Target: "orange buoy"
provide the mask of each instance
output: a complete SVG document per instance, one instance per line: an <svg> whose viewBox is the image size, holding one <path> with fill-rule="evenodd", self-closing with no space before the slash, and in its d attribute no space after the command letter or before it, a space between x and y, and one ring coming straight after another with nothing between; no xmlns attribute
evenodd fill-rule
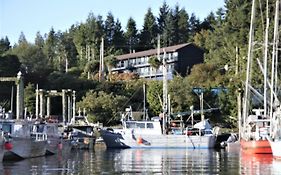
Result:
<svg viewBox="0 0 281 175"><path fill-rule="evenodd" d="M10 142L6 142L4 145L4 146L6 150L10 150L14 147L13 146Z"/></svg>
<svg viewBox="0 0 281 175"><path fill-rule="evenodd" d="M137 143L140 144L142 144L142 140L143 141L141 137L138 137L137 139Z"/></svg>

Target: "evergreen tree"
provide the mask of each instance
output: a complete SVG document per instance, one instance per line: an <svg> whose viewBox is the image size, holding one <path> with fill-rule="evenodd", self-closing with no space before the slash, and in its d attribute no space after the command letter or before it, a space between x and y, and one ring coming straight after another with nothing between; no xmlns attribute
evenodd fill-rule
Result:
<svg viewBox="0 0 281 175"><path fill-rule="evenodd" d="M28 43L27 42L26 38L23 32L21 32L18 40L18 44L24 43Z"/></svg>
<svg viewBox="0 0 281 175"><path fill-rule="evenodd" d="M42 49L44 46L44 40L40 33L41 32L37 32L36 34L35 41L35 45L40 48Z"/></svg>
<svg viewBox="0 0 281 175"><path fill-rule="evenodd" d="M0 55L1 55L7 51L11 48L10 43L10 42L7 36L5 38L1 38L0 41Z"/></svg>
<svg viewBox="0 0 281 175"><path fill-rule="evenodd" d="M115 20L113 14L110 12L109 12L105 21L105 37L104 42L105 48L109 48L113 46L114 31L115 29Z"/></svg>
<svg viewBox="0 0 281 175"><path fill-rule="evenodd" d="M121 51L123 54L123 52L126 47L126 45L124 45L125 41L125 38L120 21L117 19L116 23L115 23L113 36L112 41L112 45L116 53L116 51ZM108 53L111 54L113 53Z"/></svg>
<svg viewBox="0 0 281 175"><path fill-rule="evenodd" d="M155 18L152 12L151 8L150 7L145 15L143 28L140 35L140 40L139 45L140 50L145 50L153 48L157 45L157 26Z"/></svg>
<svg viewBox="0 0 281 175"><path fill-rule="evenodd" d="M128 20L126 28L125 36L126 40L126 46L127 44L129 48L129 52L131 52L136 49L136 46L138 42L138 31L136 27L136 23L134 19L130 17Z"/></svg>
<svg viewBox="0 0 281 175"><path fill-rule="evenodd" d="M53 63L55 59L56 53L56 49L57 37L53 27L52 27L49 32L47 36L46 41L44 47L44 53L46 56L48 61L48 65L52 67L53 65Z"/></svg>
<svg viewBox="0 0 281 175"><path fill-rule="evenodd" d="M198 18L196 17L194 13L192 13L190 18L189 19L189 29L190 35L189 39L191 39L188 41L192 41L193 36L195 36L195 33L200 31L200 22Z"/></svg>
<svg viewBox="0 0 281 175"><path fill-rule="evenodd" d="M163 35L163 45L164 47L173 45L176 41L176 37L175 33L176 33L175 25L176 27L174 19L172 12L169 12L167 17L166 20L166 27L164 28Z"/></svg>
<svg viewBox="0 0 281 175"><path fill-rule="evenodd" d="M166 27L166 23L168 15L170 10L168 5L167 4L165 0L159 10L159 17L157 18L158 26L158 31L160 35L162 35L164 31L164 30Z"/></svg>
<svg viewBox="0 0 281 175"><path fill-rule="evenodd" d="M181 9L179 12L178 17L179 18L178 21L178 38L179 36L177 43L177 44L186 43L188 41L189 35L189 18L187 13L185 9Z"/></svg>

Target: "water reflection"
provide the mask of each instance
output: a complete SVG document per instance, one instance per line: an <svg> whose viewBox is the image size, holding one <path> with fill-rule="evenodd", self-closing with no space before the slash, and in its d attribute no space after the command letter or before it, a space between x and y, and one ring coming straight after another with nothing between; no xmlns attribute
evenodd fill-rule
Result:
<svg viewBox="0 0 281 175"><path fill-rule="evenodd" d="M237 175L238 171L238 166L233 168L229 168L229 163L233 163L237 162L238 158L237 156L232 157L228 157L225 151L218 152L213 150L189 150L181 149L177 150L169 149L158 149L160 150L152 149L140 149L136 150L132 149L129 149L118 152L114 152L115 156L115 170L120 173L144 173L163 174L175 174L179 173L184 174L220 174L223 172L232 172ZM235 159L229 162L228 159Z"/></svg>
<svg viewBox="0 0 281 175"><path fill-rule="evenodd" d="M136 149L114 150L107 150L104 148L96 148L95 151L78 150L74 150L67 156L57 155L30 159L14 162L3 162L0 166L0 174L8 175L23 174L65 175L104 174L232 174L251 174L281 174L281 160L274 160L271 155L249 155L241 152L228 152L225 150L196 150L174 149Z"/></svg>

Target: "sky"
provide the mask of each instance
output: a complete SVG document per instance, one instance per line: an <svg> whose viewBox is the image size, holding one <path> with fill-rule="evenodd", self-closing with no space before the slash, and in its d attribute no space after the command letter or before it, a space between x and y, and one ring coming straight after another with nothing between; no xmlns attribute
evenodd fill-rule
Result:
<svg viewBox="0 0 281 175"><path fill-rule="evenodd" d="M83 22L85 22L90 12L92 12L95 16L100 15L105 19L108 12L111 12L116 19L118 18L124 29L129 18L132 17L136 22L138 30L142 28L144 17L149 7L151 8L154 15L158 17L159 9L163 5L163 0L83 0L0 0L0 38L7 36L9 39L12 45L17 42L20 34L22 31L24 33L26 38L29 42L33 42L37 32L39 31L42 36L50 31L53 26L55 32L59 30L63 32L69 29L71 25ZM185 8L188 14L194 13L202 21L211 11L216 12L218 8L224 7L224 0L165 0L169 7L174 8L177 3L180 8Z"/></svg>

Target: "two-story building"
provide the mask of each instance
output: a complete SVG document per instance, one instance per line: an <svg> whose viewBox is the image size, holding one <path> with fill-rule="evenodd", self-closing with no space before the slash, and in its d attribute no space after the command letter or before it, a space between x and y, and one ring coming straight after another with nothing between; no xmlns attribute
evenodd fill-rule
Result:
<svg viewBox="0 0 281 175"><path fill-rule="evenodd" d="M168 79L172 79L173 74L177 73L181 75L181 76L185 76L190 73L191 68L195 64L203 63L203 57L204 53L202 49L195 45L191 43L182 44L161 48L160 49L160 59L161 63L164 56L164 50L166 53L166 60L168 75L167 74ZM142 78L162 79L163 76L162 71L162 64L156 71L149 63L149 59L153 56L157 56L157 48L149 50L138 52L128 54L120 55L116 57L118 61L116 67L112 68L112 73L116 73L133 72L137 74Z"/></svg>

